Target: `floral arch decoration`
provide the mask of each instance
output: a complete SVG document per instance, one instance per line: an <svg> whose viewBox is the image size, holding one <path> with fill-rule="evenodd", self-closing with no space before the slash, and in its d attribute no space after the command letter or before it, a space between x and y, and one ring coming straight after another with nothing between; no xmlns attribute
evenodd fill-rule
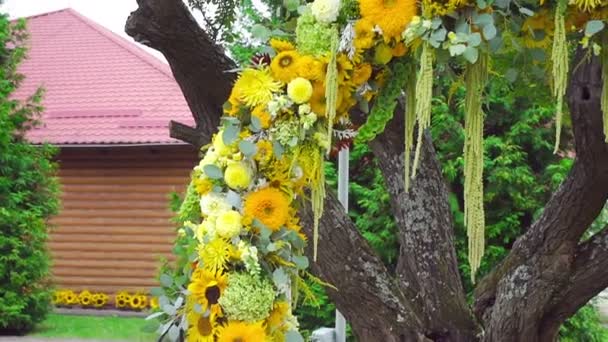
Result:
<svg viewBox="0 0 608 342"><path fill-rule="evenodd" d="M184 223L176 247L185 266L179 276L162 275L159 305L170 318L160 329L176 338L180 336L193 341L230 341L239 337L246 341L300 341L297 319L290 313L300 292L308 296L302 277L313 277L306 271L309 261L303 252L308 238L302 233L298 213L303 201L310 201L314 212L314 259L316 255L318 223L323 211L325 188L323 165L326 156L336 141L353 140L362 144L375 138L394 115L398 97L405 94L405 185L407 190L416 174L423 130L431 123L431 102L436 65L449 62L463 67L462 84L466 87L465 110L465 221L469 238L469 259L474 277L484 251L483 170L483 94L493 55L515 50L519 56L538 55L538 51L547 52L550 69L547 73L556 105L556 150L559 142L562 110L569 68L569 47L579 43L591 54L602 55L604 65L608 65L608 36L604 27L608 17L608 0L513 1L509 0L421 0L317 0L305 6L296 1L284 1L286 16L297 16L297 27L270 39L270 30L256 30L268 42L270 54L254 56L252 64L241 69L223 110L222 124L211 143L203 148L204 156L192 173L192 179L180 211ZM608 68L604 67L602 102L605 132L608 137ZM349 120L349 111L356 106L367 113L367 122L355 130ZM375 104L368 113L369 102Z"/></svg>

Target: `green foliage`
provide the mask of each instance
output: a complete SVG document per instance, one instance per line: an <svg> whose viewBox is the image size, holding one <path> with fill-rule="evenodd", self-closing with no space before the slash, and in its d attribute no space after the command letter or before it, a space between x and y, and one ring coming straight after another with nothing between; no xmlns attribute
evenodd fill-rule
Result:
<svg viewBox="0 0 608 342"><path fill-rule="evenodd" d="M590 303L578 310L577 314L565 322L560 328L559 334L561 342L577 342L582 341L597 342L608 341L608 329L602 326L597 311Z"/></svg>
<svg viewBox="0 0 608 342"><path fill-rule="evenodd" d="M0 95L0 313L0 333L23 333L32 329L35 324L43 320L49 310L52 289L49 283L49 256L45 246L47 239L47 218L56 212L58 207L58 184L55 177L56 165L50 161L56 150L50 146L34 146L25 141L24 135L35 123L35 119L40 110L41 90L24 103L9 98L18 86L20 76L16 74L17 66L24 56L24 50L21 46L25 28L23 21L12 25L5 15L0 15Z"/></svg>

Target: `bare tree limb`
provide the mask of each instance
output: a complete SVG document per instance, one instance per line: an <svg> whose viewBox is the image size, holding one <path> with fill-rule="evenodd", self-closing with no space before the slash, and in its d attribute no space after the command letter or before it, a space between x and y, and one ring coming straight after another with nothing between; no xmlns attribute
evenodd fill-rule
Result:
<svg viewBox="0 0 608 342"><path fill-rule="evenodd" d="M371 145L384 176L391 199L392 211L399 227L400 253L396 272L404 291L416 303L426 330L426 335L435 339L441 338L451 341L472 341L479 334L479 328L468 306L458 270L458 266L453 239L454 233L451 213L448 202L447 189L433 146L432 140L428 131L425 135L421 152L421 160L416 178L412 182L409 192L405 193L404 178L404 133L403 114L397 113L384 132Z"/></svg>
<svg viewBox="0 0 608 342"><path fill-rule="evenodd" d="M486 336L488 341L515 341L525 337L527 341L543 340L536 324L541 321L552 298L569 280L575 253L580 237L597 216L608 198L608 145L604 142L600 104L601 84L600 76L601 66L597 57L582 61L583 53L579 51L573 65L577 66L571 79L568 91L568 98L574 131L576 156L573 168L564 182L551 198L538 220L516 241L512 250L503 263L481 282L476 290L476 314L484 320L486 330L492 332Z"/></svg>
<svg viewBox="0 0 608 342"><path fill-rule="evenodd" d="M199 26L184 3L180 0L137 0L139 8L130 15L126 24L125 31L138 42L142 43L159 51L165 56L191 110L196 123L195 129L207 138L211 137L219 123L223 104L230 93L235 74L225 72L235 68L235 63L225 55L223 49L212 40ZM172 135L180 136L180 132L175 131ZM183 126L172 125L178 129L183 128Z"/></svg>

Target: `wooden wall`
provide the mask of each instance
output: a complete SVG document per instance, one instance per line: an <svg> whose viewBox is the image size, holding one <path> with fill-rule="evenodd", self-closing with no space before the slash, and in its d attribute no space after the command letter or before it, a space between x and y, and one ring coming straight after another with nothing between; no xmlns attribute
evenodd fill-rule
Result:
<svg viewBox="0 0 608 342"><path fill-rule="evenodd" d="M175 230L174 225L169 221L172 215L168 208L168 194L172 191L184 192L190 172L197 160L195 150L188 146L149 147L63 148L58 156L60 181L62 186L62 208L59 214L51 220L52 228L49 245L53 259L53 275L58 288L78 290L86 289L111 293L121 290L145 290L156 285L154 278L158 269L160 256L170 256Z"/></svg>

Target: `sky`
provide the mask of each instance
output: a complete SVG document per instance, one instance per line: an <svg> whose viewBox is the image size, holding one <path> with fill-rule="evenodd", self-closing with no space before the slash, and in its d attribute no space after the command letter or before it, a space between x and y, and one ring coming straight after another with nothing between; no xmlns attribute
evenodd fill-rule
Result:
<svg viewBox="0 0 608 342"><path fill-rule="evenodd" d="M131 12L138 8L136 0L4 0L4 3L0 7L0 12L8 13L11 18L25 17L62 9L70 7L101 25L133 42L133 39L124 32L124 28L127 18ZM158 58L165 61L161 54L152 49L139 45Z"/></svg>

